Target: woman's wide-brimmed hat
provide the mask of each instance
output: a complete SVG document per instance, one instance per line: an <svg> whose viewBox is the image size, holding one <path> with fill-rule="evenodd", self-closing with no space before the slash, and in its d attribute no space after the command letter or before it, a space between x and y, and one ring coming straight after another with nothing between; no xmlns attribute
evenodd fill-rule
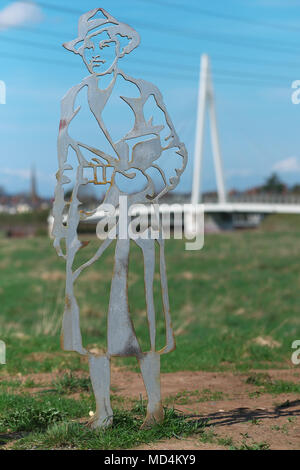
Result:
<svg viewBox="0 0 300 470"><path fill-rule="evenodd" d="M129 53L139 45L140 41L140 36L133 28L126 24L119 21L103 9L101 8L96 8L84 14L79 18L78 29L78 37L75 39L63 44L65 48L77 54L81 54L81 48L76 49L76 45L84 40L90 31L100 28L99 32L106 31L112 39L118 34L129 39L129 43L123 50L122 55ZM103 17L95 17L99 11L102 13Z"/></svg>

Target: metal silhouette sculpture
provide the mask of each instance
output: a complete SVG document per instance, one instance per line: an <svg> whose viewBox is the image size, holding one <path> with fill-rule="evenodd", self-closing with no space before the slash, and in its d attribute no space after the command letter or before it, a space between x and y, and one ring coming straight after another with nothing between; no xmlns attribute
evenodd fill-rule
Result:
<svg viewBox="0 0 300 470"><path fill-rule="evenodd" d="M148 398L147 415L143 426L148 427L163 420L163 411L160 388L160 356L176 348L170 315L163 239L161 229L156 239L136 239L135 243L142 249L144 264L144 278L151 351L143 352L139 344L129 312L127 285L130 239L121 239L117 235L107 323L107 352L100 356L83 347L80 325L80 312L74 293L74 284L81 272L101 257L113 240L106 237L90 260L74 270L73 265L77 252L84 245L78 238L77 230L80 220L86 219L90 215L79 210L81 204L78 193L80 186L90 184L110 184L103 202L118 207L120 195L128 195L128 206L139 203L155 204L162 195L176 187L187 162L187 153L184 145L180 141L167 111L160 92L156 86L144 80L131 77L118 68L119 60L136 48L140 42L139 34L131 27L117 20L100 7L80 16L77 38L62 45L67 49L81 56L90 74L79 84L70 89L63 99L61 105L61 117L58 141L58 157L59 165L53 210L54 222L53 229L54 245L58 254L66 260L66 291L61 340L62 349L76 352L89 357L90 375L96 402L96 412L90 423L93 428L109 426L112 422L113 414L110 402L110 357L115 356L134 356L138 359ZM138 97L118 97L134 114L134 127L118 141L114 141L106 125L103 113L109 102L112 91L119 79L134 86ZM99 131L111 149L111 154L74 139L69 132L69 126L80 112L80 107L75 107L76 96L86 86L89 109L97 123ZM164 348L156 351L156 331L153 286L155 266L155 243L159 245L162 300L166 330L166 342ZM171 149L180 156L180 168L175 168L175 176L167 179L163 170L155 163L164 152ZM75 183L70 201L65 201L64 185L71 182L66 173L73 168L68 162L68 152L74 150L78 161ZM154 98L157 107L164 113L165 125L154 125L152 119L145 121L144 107L150 97ZM143 175L145 182L143 189L138 191L122 191L117 184L117 177L121 175L127 182L127 187L131 188L137 174ZM164 186L156 195L154 182L146 171L152 167L158 170L164 182ZM112 47L113 57L109 64L102 59L103 49ZM93 168L93 179L85 178L85 170ZM101 89L101 82L105 77L111 80L106 88ZM130 156L129 139L137 139ZM165 126L168 130L168 136L163 139L161 133ZM89 151L92 158L85 158L84 149ZM106 174L108 168L113 172L109 179ZM100 166L103 172L101 180L98 171ZM129 42L124 46L120 43L125 39ZM104 34L106 39L99 41Z"/></svg>

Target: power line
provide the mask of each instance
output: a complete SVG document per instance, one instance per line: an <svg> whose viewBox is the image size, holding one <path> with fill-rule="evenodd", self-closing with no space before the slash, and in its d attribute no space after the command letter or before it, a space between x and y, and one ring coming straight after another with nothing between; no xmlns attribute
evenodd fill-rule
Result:
<svg viewBox="0 0 300 470"><path fill-rule="evenodd" d="M0 53L0 58L2 57L8 59L18 60L25 61L30 61L38 63L43 63L57 65L61 66L74 67L78 68L78 64L71 63L67 63L67 62L62 60L50 59L43 57L39 57L27 55L26 56L22 55L6 53Z"/></svg>
<svg viewBox="0 0 300 470"><path fill-rule="evenodd" d="M230 61L238 63L253 64L258 65L282 67L282 66L289 67L294 67L298 65L294 62L282 62L278 60L276 61L265 60L247 59L239 57L230 56L218 55L213 54L211 58L227 62Z"/></svg>
<svg viewBox="0 0 300 470"><path fill-rule="evenodd" d="M250 74L248 72L246 78L240 71L232 71L228 70L224 71L220 70L220 73L227 75L239 76L239 78L247 79L251 78L260 79L274 79L290 81L292 79L289 77L285 77L268 75L264 74ZM133 57L131 62L138 62L145 65L174 69L176 70L178 67L178 63L169 63L157 61L146 59L137 58ZM50 44L44 44L33 41L27 40L23 40L23 44L40 49L45 50L52 50L57 52L59 50L58 47ZM3 41L20 44L18 40L0 36L0 41ZM189 71L194 72L198 71L198 66L193 66L185 65L183 72L186 70ZM215 71L218 72L218 70Z"/></svg>
<svg viewBox="0 0 300 470"><path fill-rule="evenodd" d="M74 15L81 15L86 11L72 8L63 7L59 5L54 5L46 2L40 1L35 1L35 4L41 7L46 9ZM33 2L30 0L19 0L21 4L22 3L29 4ZM16 0L10 0L12 2Z"/></svg>
<svg viewBox="0 0 300 470"><path fill-rule="evenodd" d="M275 79L279 80L290 81L292 77L287 77L275 76L264 74L252 74L247 73L247 76L238 71L225 70L215 70L215 72L219 72L224 75L228 76L228 75L240 78L247 79L253 78L256 79L269 80ZM153 61L148 59L144 59L132 57L132 62L134 62L146 65L152 67L152 66L162 68L160 67L167 68L173 70L178 68L178 63L169 63L157 61ZM44 50L59 51L58 46L27 40L23 40L23 44L40 49ZM182 72L188 71L193 72L198 72L198 68L194 66L185 65ZM0 41L19 44L18 40L0 36ZM51 58L52 63L56 63L58 64L62 62ZM187 76L183 73L181 73L181 76Z"/></svg>
<svg viewBox="0 0 300 470"><path fill-rule="evenodd" d="M251 77L244 77L232 74L230 71L221 71L217 71L213 74L214 78L214 81L219 82L225 85L263 85L264 83L260 81L259 77L255 76ZM44 57L28 56L13 54L6 54L1 53L0 58L3 57L9 59L15 59L23 61L30 61L38 63L54 64L59 66L74 67L78 68L81 67L83 71L85 68L78 64L62 61L50 59L45 59ZM175 71L176 72L166 73L162 72L160 67L158 66L158 70L157 74L159 77L166 78L170 80L175 79L186 80L190 80L194 81L196 77L191 74L186 74ZM148 64L151 68L151 72L153 72L153 64ZM268 81L268 87L272 87L272 82ZM139 65L137 62L133 65ZM143 71L141 70L141 74L143 75ZM280 77L272 77L273 79ZM276 86L275 83L273 85Z"/></svg>
<svg viewBox="0 0 300 470"><path fill-rule="evenodd" d="M292 79L289 77L284 77L268 75L256 74L251 74L247 73L247 77L238 71L231 71L215 70L225 76L232 76L236 78L241 78L244 80L254 79L271 80L275 79L280 80L289 81ZM167 67L172 70L177 69L178 67L178 63L169 63L156 61L152 61L141 59L136 59L132 58L137 62L141 63L145 65L159 67ZM22 40L22 44L38 48L44 50L44 49L58 52L58 46L27 40ZM191 71L192 73L197 70L194 66L184 65L184 69L180 75L180 77L189 78L184 72L187 71ZM53 59L47 59L43 60L39 59L40 62L51 62L52 64L63 65L65 62ZM13 39L6 37L0 36L0 40L5 41L11 43L15 43L19 45L20 40ZM27 56L28 60L32 61L32 57ZM16 57L19 61L20 57L15 55L11 57ZM66 10L64 7L60 7L60 10ZM56 6L52 6L53 9L56 9ZM72 13L76 10L71 9ZM236 61L240 61L237 58ZM148 47L143 47L146 49ZM45 5L45 2L42 3Z"/></svg>
<svg viewBox="0 0 300 470"><path fill-rule="evenodd" d="M290 77L277 75L263 74L257 74L247 72L246 74L239 71L233 70L226 70L215 68L213 70L213 75L218 74L227 76L231 75L231 76L248 80L249 79L272 80L274 79L282 81L287 81L289 82L293 79ZM145 65L160 67L166 67L172 70L177 69L178 65L174 63L169 63L139 59L135 61ZM183 71L185 70L198 73L198 67L192 66L186 66Z"/></svg>
<svg viewBox="0 0 300 470"><path fill-rule="evenodd" d="M177 53L174 53L174 49L164 48L160 46L146 46L142 46L144 50L155 51L155 52L164 53L174 56L181 55L196 58L194 57L199 57L197 53L183 50L176 49ZM22 39L22 44L33 46L46 49L56 50L61 44L55 46L44 43L29 41L25 39ZM259 61L254 61L250 59L238 58L233 58L232 60L240 62L251 63L259 63ZM26 30L40 34L42 34L44 31L40 29L35 31L34 28L18 27L18 29ZM8 42L16 42L20 43L20 40L15 40L1 35L0 40ZM224 39L223 38L205 37L205 39L209 41L218 42ZM280 65L274 62L268 61L261 61L260 63L264 65ZM268 50L275 50L278 52L287 52L276 49L268 47ZM48 33L56 37L58 33L48 31ZM246 46L255 47L256 49L256 44L245 44ZM281 63L281 65L295 65L291 63ZM229 60L226 56L222 56L222 59ZM59 33L66 35L65 33ZM232 44L231 40L229 44ZM68 35L70 38L71 34ZM291 51L288 52L292 53Z"/></svg>
<svg viewBox="0 0 300 470"><path fill-rule="evenodd" d="M212 60L216 59L222 61L228 62L231 61L236 63L247 64L251 65L252 64L257 65L270 66L283 67L281 66L290 67L295 67L297 66L296 62L288 62L279 60L275 61L269 60L260 60L248 58L231 56L214 54L211 54ZM197 67L199 60L199 53L187 51L176 49L177 53L174 53L174 50L166 48L162 48L161 46L150 46L142 45L141 49L147 50L169 55L176 57L179 55L186 56L193 58L197 58ZM186 65L181 65L184 67Z"/></svg>
<svg viewBox="0 0 300 470"><path fill-rule="evenodd" d="M216 42L221 42L222 44L237 45L242 45L246 47L258 48L266 50L293 54L296 53L300 53L300 49L298 44L282 44L282 41L278 42L279 48L273 48L274 42L264 44L262 41L253 40L253 38L248 38L250 42L245 42L246 37L233 35L235 36L216 34L212 34L209 32L203 32L193 31L189 28L167 27L166 29L165 25L142 22L139 20L135 20L135 22L138 26L161 33L177 35L181 34L194 39L204 38L206 40ZM78 9L68 8L57 5L49 4L46 2L38 2L36 4L44 8L68 14L76 15L80 15L84 12ZM19 0L23 3L30 3L30 0ZM129 18L124 18L124 21L131 22ZM288 50L289 47L294 47L296 50Z"/></svg>
<svg viewBox="0 0 300 470"><path fill-rule="evenodd" d="M34 27L31 27L23 25L14 25L13 27L14 31L15 29L32 33L36 34L40 34L52 36L57 38L57 36L61 34L63 37L65 34L65 32L55 31L51 31L47 29L42 29ZM0 33L5 32L7 28L12 28L12 25L8 23L2 22L0 22Z"/></svg>
<svg viewBox="0 0 300 470"><path fill-rule="evenodd" d="M291 67L295 66L295 63L287 62L264 60L258 61L260 60L247 59L238 57L226 56L219 56L214 54L213 57L219 60L229 62L227 61L232 61L238 63L253 64L257 65L284 66ZM178 50L177 48L175 54L173 49L163 48L160 46L150 46L144 45L141 47L145 50L154 51L160 53L171 55L175 57L179 55L187 56L193 58L200 57L197 53L186 50ZM61 44L55 46L44 43L39 43L22 39L22 44L37 47L41 49L46 49L50 50L57 51ZM57 34L66 34L62 32L61 33L32 28L17 26L18 29L25 30L36 33L40 34L45 32L54 36L57 37ZM12 42L16 43L18 41L6 37L0 36L0 41ZM188 65L184 65L185 68L192 68ZM0 23L0 26L5 24L4 23Z"/></svg>
<svg viewBox="0 0 300 470"><path fill-rule="evenodd" d="M300 27L286 26L286 25L270 23L258 20L253 20L248 18L221 13L215 12L187 4L183 5L177 4L173 2L172 3L165 0L163 2L159 0L138 0L145 3L150 4L156 4L162 6L170 7L179 9L193 14L198 13L208 16L233 21L265 27L280 30L294 32L300 32Z"/></svg>
<svg viewBox="0 0 300 470"><path fill-rule="evenodd" d="M33 41L24 39L22 39L22 44L41 49L45 50L52 50L57 52L59 49L58 50L59 45L55 46L51 44L47 44ZM0 41L6 42L14 44L18 44L20 47L20 42L19 40L6 37L0 36Z"/></svg>
<svg viewBox="0 0 300 470"><path fill-rule="evenodd" d="M217 73L219 72L226 75L232 75L235 77L237 77L245 79L252 78L256 79L258 78L264 80L276 79L290 82L293 79L290 77L285 77L276 75L260 74L246 73L246 75L241 73L239 71L221 70L217 69L219 68L215 68L213 73Z"/></svg>

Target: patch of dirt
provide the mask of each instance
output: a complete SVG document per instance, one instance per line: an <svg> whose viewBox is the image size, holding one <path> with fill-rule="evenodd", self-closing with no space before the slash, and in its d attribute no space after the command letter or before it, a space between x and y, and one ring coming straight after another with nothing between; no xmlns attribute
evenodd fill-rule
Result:
<svg viewBox="0 0 300 470"><path fill-rule="evenodd" d="M254 384L246 383L247 378L255 373L264 374L272 382L279 380L291 382L298 384L300 376L300 368L281 370L252 371L245 373L188 371L162 374L161 379L162 396L165 404L173 406L191 419L203 419L208 423L203 432L208 433L208 439L203 439L200 434L184 439L171 439L139 447L139 449L175 450L216 450L230 448L230 446L254 449L260 445L265 445L271 449L300 450L300 394L292 393L285 393L274 395L267 393L255 393L262 389ZM142 396L146 400L146 396L141 374L128 370L124 367L118 367L112 364L112 388L114 397L120 397L129 398L128 404ZM59 372L10 376L11 380L19 380L23 383L29 379L34 381L35 387L25 389L30 393L35 393L46 387L51 388L51 383L68 371ZM77 377L88 377L87 372L73 372ZM71 398L80 398L80 394L74 393ZM8 380L7 375L3 379Z"/></svg>
<svg viewBox="0 0 300 470"><path fill-rule="evenodd" d="M240 373L222 372L184 371L181 372L161 374L161 385L163 398L185 391L192 391L208 389L212 391L220 391L225 395L230 396L230 401L241 398L251 392L258 388L253 385L249 385L245 383L247 378L254 372L269 374L272 380L283 380L298 383L300 375L300 370L293 369L281 370L273 370L248 372L244 374ZM118 389L121 395L136 398L141 394L145 397L145 392L141 374L126 370L123 368L116 367L112 369L112 385L118 385Z"/></svg>
<svg viewBox="0 0 300 470"><path fill-rule="evenodd" d="M201 280L206 281L211 280L211 276L207 275L209 274L201 273L197 273L189 271L185 271L175 277L178 279L191 280Z"/></svg>
<svg viewBox="0 0 300 470"><path fill-rule="evenodd" d="M56 270L54 271L46 271L41 273L38 277L46 281L53 281L64 280L65 278L65 273L61 271Z"/></svg>
<svg viewBox="0 0 300 470"><path fill-rule="evenodd" d="M255 338L254 342L259 345L262 346L267 346L271 348L271 349L280 347L281 345L282 344L268 336L266 337L258 336L260 337Z"/></svg>
<svg viewBox="0 0 300 470"><path fill-rule="evenodd" d="M52 359L54 355L57 356L64 356L63 351L62 353L58 353L40 352L34 352L27 355L26 356L26 360L30 361L41 362L42 362L48 359Z"/></svg>
<svg viewBox="0 0 300 470"><path fill-rule="evenodd" d="M146 445L140 446L135 450L196 450L223 450L226 448L217 444L209 443L204 443L199 440L199 438L188 438L183 440L181 439L177 439L173 438L165 441L161 441L157 443L148 444Z"/></svg>
<svg viewBox="0 0 300 470"><path fill-rule="evenodd" d="M254 449L256 445L267 444L272 449L300 449L300 394L293 393L274 395L267 393L256 396L254 392L260 388L255 385L245 383L250 374L233 373L193 372L185 371L174 373L162 374L161 381L163 399L170 403L170 398L174 397L174 407L190 417L196 419L201 418L208 420L207 431L214 434L211 442L201 442L201 435L183 440L173 439L141 447L141 449L209 449L213 450L224 449L224 445L218 443L219 439L231 440L235 447L247 446ZM115 369L112 373L112 386L118 386L117 394L135 399L141 396L146 397L141 375L133 372ZM292 369L285 370L266 370L272 380L282 380L295 383L299 383L300 370ZM209 390L208 401L203 401L203 390ZM183 395L184 404L180 404ZM214 399L209 401L209 395Z"/></svg>

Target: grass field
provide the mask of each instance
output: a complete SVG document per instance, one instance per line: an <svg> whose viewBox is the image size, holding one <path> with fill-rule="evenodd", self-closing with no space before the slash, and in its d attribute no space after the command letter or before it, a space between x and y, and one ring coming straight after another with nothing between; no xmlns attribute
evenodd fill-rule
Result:
<svg viewBox="0 0 300 470"><path fill-rule="evenodd" d="M280 369L291 368L292 341L300 338L299 298L300 292L299 254L300 250L300 229L298 220L290 218L274 220L270 217L259 231L224 233L206 236L204 248L200 252L184 251L184 242L171 240L165 244L172 318L177 341L177 351L162 357L162 372L173 373L180 371L200 371L248 373L253 370ZM10 421L4 419L5 410L17 402L16 409L35 407L49 410L41 420L48 433L41 445L45 447L55 445L57 435L61 436L60 443L65 441L63 436L72 435L74 446L78 445L78 422L66 430L65 417L79 418L85 416L94 407L90 393L77 387L75 392L87 394L79 402L54 388L53 393L32 395L31 391L39 386L35 384L31 374L51 374L87 371L87 363L77 355L60 351L59 332L64 299L64 261L57 257L49 239L43 237L28 239L0 239L1 294L0 337L7 344L7 364L0 367L0 433L28 431L27 427L11 424L31 417L10 416ZM78 279L77 295L80 307L84 344L89 347L105 348L106 316L112 267L112 249ZM132 246L129 281L129 299L136 331L144 349L148 346L143 279L143 269L139 248ZM120 407L119 418L125 426L136 426L139 419L137 409L139 402L132 401L130 410L125 411ZM161 315L160 287L157 274L155 289L157 306L158 346L164 344L164 327ZM124 447L162 438L162 432L157 429L155 437L140 436L133 442L124 440ZM94 240L80 252L80 263L92 255L98 243ZM174 415L169 410L170 425L166 433L173 429L175 435L178 431L180 416ZM124 366L135 372L137 363L132 359L114 361L116 367ZM194 422L187 425L186 433L193 433L199 424ZM28 437L22 438L17 445L28 445ZM35 437L32 442L41 442L41 437ZM39 431L39 423L34 431ZM117 409L120 404L116 398Z"/></svg>

